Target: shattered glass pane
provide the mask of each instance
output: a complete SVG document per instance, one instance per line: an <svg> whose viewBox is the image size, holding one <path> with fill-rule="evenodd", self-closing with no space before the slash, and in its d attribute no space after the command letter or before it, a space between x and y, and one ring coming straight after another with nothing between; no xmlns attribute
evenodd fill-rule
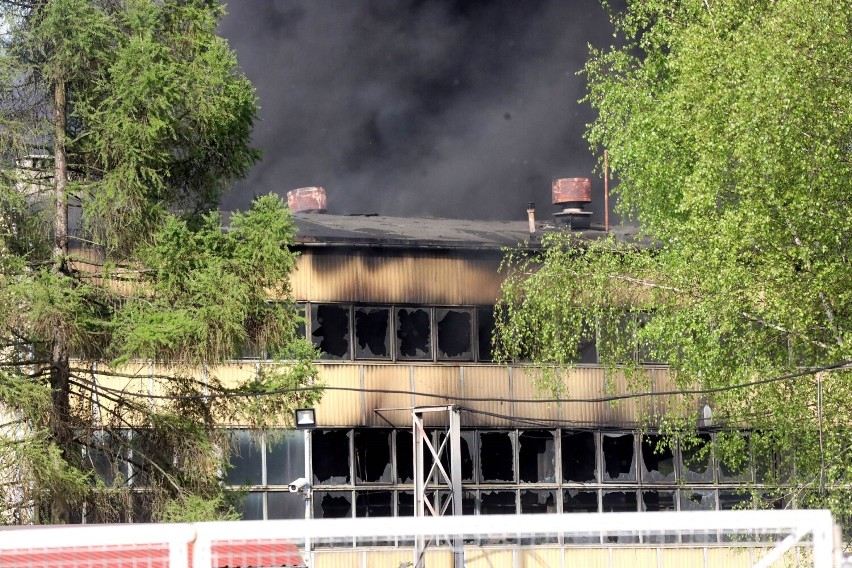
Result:
<svg viewBox="0 0 852 568"><path fill-rule="evenodd" d="M390 310L386 308L355 307L355 334L356 340L355 353L356 359L390 359Z"/></svg>
<svg viewBox="0 0 852 568"><path fill-rule="evenodd" d="M477 332L478 360L485 362L493 360L493 345L492 340L495 327L494 308L491 306L477 308Z"/></svg>
<svg viewBox="0 0 852 568"><path fill-rule="evenodd" d="M720 510L751 509L752 505L751 495L747 491L727 490L719 490L719 506Z"/></svg>
<svg viewBox="0 0 852 568"><path fill-rule="evenodd" d="M333 304L311 304L311 318L312 340L314 344L322 353L321 359L349 359L349 339L350 335L349 306Z"/></svg>
<svg viewBox="0 0 852 568"><path fill-rule="evenodd" d="M460 434L460 450L461 458L462 482L473 482L473 461L471 449L474 447L474 437L475 433L472 431L462 431ZM448 473L452 476L450 461L451 461L450 447L448 444L441 458L441 462ZM441 431L438 437L438 445L442 444L446 435L446 431Z"/></svg>
<svg viewBox="0 0 852 568"><path fill-rule="evenodd" d="M675 493L673 490L652 490L652 491L642 491L642 510L651 512L676 510Z"/></svg>
<svg viewBox="0 0 852 568"><path fill-rule="evenodd" d="M562 450L562 473L563 481L570 482L594 482L597 476L595 435L591 432L563 432L561 436Z"/></svg>
<svg viewBox="0 0 852 568"><path fill-rule="evenodd" d="M413 434L411 429L400 429L395 431L397 448L396 451L397 483L414 483ZM424 475L427 475L433 463L432 454L424 444L423 452L424 458ZM427 429L426 434L430 441L432 440L432 431ZM439 474L432 477L433 480L440 476Z"/></svg>
<svg viewBox="0 0 852 568"><path fill-rule="evenodd" d="M431 331L430 310L421 308L398 308L396 312L397 316L396 333L397 337L397 358L402 359L408 359L431 360Z"/></svg>
<svg viewBox="0 0 852 568"><path fill-rule="evenodd" d="M471 310L449 309L436 309L438 356L439 360L462 360L469 361L473 359L472 336L472 314Z"/></svg>
<svg viewBox="0 0 852 568"><path fill-rule="evenodd" d="M637 496L635 491L604 491L602 495L602 510L605 513L618 512L637 512ZM606 536L605 541L612 543L635 543L639 541L638 535L628 533L610 532Z"/></svg>
<svg viewBox="0 0 852 568"><path fill-rule="evenodd" d="M482 491L480 495L481 496L480 513L484 515L493 514L516 514L515 491Z"/></svg>
<svg viewBox="0 0 852 568"><path fill-rule="evenodd" d="M642 482L649 483L671 482L675 480L675 463L673 451L669 444L662 445L663 438L658 435L646 435L642 437L641 447L642 461Z"/></svg>
<svg viewBox="0 0 852 568"><path fill-rule="evenodd" d="M392 482L391 445L391 429L355 429L355 467L356 483Z"/></svg>
<svg viewBox="0 0 852 568"><path fill-rule="evenodd" d="M314 518L344 518L352 516L352 500L351 493L347 491L338 491L334 492L328 491L313 491L313 510Z"/></svg>
<svg viewBox="0 0 852 568"><path fill-rule="evenodd" d="M392 491L358 491L356 494L356 517L386 517L393 516L393 505L392 501L393 495Z"/></svg>
<svg viewBox="0 0 852 568"><path fill-rule="evenodd" d="M312 439L312 449L313 483L331 485L347 484L351 482L349 457L350 453L349 444L350 434L349 430L315 430L311 433Z"/></svg>
<svg viewBox="0 0 852 568"><path fill-rule="evenodd" d="M603 480L619 482L636 480L634 435L630 434L617 434L603 433L602 438L602 447L604 462Z"/></svg>
<svg viewBox="0 0 852 568"><path fill-rule="evenodd" d="M715 496L715 492L711 490L682 490L681 493L680 503L681 511L702 510L716 510ZM681 535L682 542L693 542L697 543L716 542L718 537L714 531L702 530L698 530L694 532L682 532Z"/></svg>
<svg viewBox="0 0 852 568"><path fill-rule="evenodd" d="M553 513L557 512L556 499L556 494L554 490L521 490L520 497L521 513Z"/></svg>
<svg viewBox="0 0 852 568"><path fill-rule="evenodd" d="M411 517L415 515L414 504L414 493L411 491L400 491L398 494L398 516L403 517Z"/></svg>
<svg viewBox="0 0 852 568"><path fill-rule="evenodd" d="M681 450L684 479L688 482L692 481L699 482L713 482L713 473L710 447L711 441L711 436L705 433L698 436L701 442L696 445L690 445L682 444Z"/></svg>
<svg viewBox="0 0 852 568"><path fill-rule="evenodd" d="M480 482L513 482L515 478L514 473L514 450L511 432L479 432Z"/></svg>
<svg viewBox="0 0 852 568"><path fill-rule="evenodd" d="M563 513L596 513L599 511L598 498L598 493L595 491L571 490L563 490ZM564 541L569 544L573 543L577 544L600 543L600 535L583 535L585 536L567 534Z"/></svg>
<svg viewBox="0 0 852 568"><path fill-rule="evenodd" d="M520 482L532 483L551 482L555 481L555 439L552 431L544 430L526 430L519 432L519 476Z"/></svg>

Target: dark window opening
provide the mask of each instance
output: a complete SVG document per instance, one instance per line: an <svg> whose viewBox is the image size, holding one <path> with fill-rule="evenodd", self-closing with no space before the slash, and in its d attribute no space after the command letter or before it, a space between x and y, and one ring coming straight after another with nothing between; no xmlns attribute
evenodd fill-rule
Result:
<svg viewBox="0 0 852 568"><path fill-rule="evenodd" d="M514 482L514 454L511 436L509 432L480 432L480 447L479 451L480 463L480 481L485 482Z"/></svg>
<svg viewBox="0 0 852 568"><path fill-rule="evenodd" d="M675 464L673 450L670 444L666 443L661 436L657 435L642 436L641 450L643 467L642 472L644 482L662 482L673 481L675 477Z"/></svg>
<svg viewBox="0 0 852 568"><path fill-rule="evenodd" d="M588 321L584 321L582 327L582 332L578 348L578 362L582 364L596 364L598 360L596 333L594 326L590 325Z"/></svg>
<svg viewBox="0 0 852 568"><path fill-rule="evenodd" d="M555 481L555 440L552 432L545 430L530 430L519 432L519 461L518 465L520 481L531 483Z"/></svg>
<svg viewBox="0 0 852 568"><path fill-rule="evenodd" d="M314 345L322 352L321 359L349 359L349 334L350 330L349 319L349 307L332 304L315 304L311 306L312 320L312 336Z"/></svg>
<svg viewBox="0 0 852 568"><path fill-rule="evenodd" d="M596 491L565 490L563 493L563 511L567 513L580 512L598 512L598 496Z"/></svg>
<svg viewBox="0 0 852 568"><path fill-rule="evenodd" d="M635 491L604 491L602 497L602 512L606 513L617 512L633 512L637 511L637 496ZM605 540L611 543L633 543L638 542L638 536L627 532L611 532L607 535Z"/></svg>
<svg viewBox="0 0 852 568"><path fill-rule="evenodd" d="M390 357L390 310L385 308L355 308L355 334L356 340L355 357L361 359L386 359Z"/></svg>
<svg viewBox="0 0 852 568"><path fill-rule="evenodd" d="M695 443L690 442L682 444L681 454L682 454L683 473L685 481L704 481L709 482L713 480L713 473L711 465L711 438L709 434L700 434L698 437L699 441Z"/></svg>
<svg viewBox="0 0 852 568"><path fill-rule="evenodd" d="M414 506L414 493L410 491L402 491L398 493L398 516L403 517L413 517L415 513Z"/></svg>
<svg viewBox="0 0 852 568"><path fill-rule="evenodd" d="M391 482L392 469L391 464L391 431L386 429L356 429L354 442L355 448L355 468L356 482L360 483L367 482Z"/></svg>
<svg viewBox="0 0 852 568"><path fill-rule="evenodd" d="M430 314L428 309L398 308L397 313L397 324L396 328L397 340L397 356L402 359L431 359L431 329Z"/></svg>
<svg viewBox="0 0 852 568"><path fill-rule="evenodd" d="M752 509L752 503L751 496L748 492L735 490L733 491L719 491L719 508L722 510L747 509Z"/></svg>
<svg viewBox="0 0 852 568"><path fill-rule="evenodd" d="M516 514L515 492L511 491L481 491L481 500L480 513L484 515L495 514Z"/></svg>
<svg viewBox="0 0 852 568"><path fill-rule="evenodd" d="M472 341L472 315L470 311L463 310L439 309L436 315L438 332L437 339L439 359L468 360L473 360Z"/></svg>
<svg viewBox="0 0 852 568"><path fill-rule="evenodd" d="M671 511L676 510L675 495L675 491L642 491L642 505L643 511L655 512L662 511Z"/></svg>
<svg viewBox="0 0 852 568"><path fill-rule="evenodd" d="M315 430L312 434L312 459L314 483L335 485L339 484L350 483L349 442L349 432L345 430Z"/></svg>
<svg viewBox="0 0 852 568"><path fill-rule="evenodd" d="M742 444L738 450L734 444L729 444L727 448L723 447L723 451L727 450L727 454L724 453L719 456L718 465L718 473L720 480L729 481L751 481L750 452L750 437L744 434L739 436L737 441Z"/></svg>
<svg viewBox="0 0 852 568"><path fill-rule="evenodd" d="M554 513L557 511L556 506L556 493L552 490L522 490L520 496L521 514L532 513Z"/></svg>
<svg viewBox="0 0 852 568"><path fill-rule="evenodd" d="M414 457L413 435L411 430L396 430L397 483L414 483ZM432 454L426 446L424 441L423 449L424 475L427 475L433 464ZM432 435L430 430L426 430L426 434L429 440L432 441ZM432 477L433 481L441 477L437 472Z"/></svg>
<svg viewBox="0 0 852 568"><path fill-rule="evenodd" d="M602 435L602 448L604 460L604 481L632 481L636 480L634 438L632 434L606 434Z"/></svg>
<svg viewBox="0 0 852 568"><path fill-rule="evenodd" d="M473 482L473 463L472 454L470 448L474 447L474 432L470 431L464 431L460 433L460 446L461 468L462 481L469 482ZM451 447L449 443L441 457L441 462L448 474L453 475L451 471ZM438 440L439 447L446 436L446 432L440 432Z"/></svg>
<svg viewBox="0 0 852 568"><path fill-rule="evenodd" d="M386 517L393 516L393 493L390 491L358 491L356 494L356 517Z"/></svg>
<svg viewBox="0 0 852 568"><path fill-rule="evenodd" d="M487 307L481 307L477 308L477 329L478 351L478 361L493 361L493 338L495 327L494 307L490 306Z"/></svg>
<svg viewBox="0 0 852 568"><path fill-rule="evenodd" d="M709 490L699 491L693 491L685 490L681 492L680 505L681 511L700 510L713 510L716 508L715 499L715 493ZM684 543L693 542L700 543L717 541L717 535L705 529L680 535Z"/></svg>
<svg viewBox="0 0 852 568"><path fill-rule="evenodd" d="M592 432L583 432L579 433L563 433L561 438L562 444L562 473L563 481L570 482L594 482L596 478L596 450L595 437Z"/></svg>
<svg viewBox="0 0 852 568"><path fill-rule="evenodd" d="M346 518L352 516L352 502L350 492L330 492L316 491L313 495L313 509L314 518Z"/></svg>

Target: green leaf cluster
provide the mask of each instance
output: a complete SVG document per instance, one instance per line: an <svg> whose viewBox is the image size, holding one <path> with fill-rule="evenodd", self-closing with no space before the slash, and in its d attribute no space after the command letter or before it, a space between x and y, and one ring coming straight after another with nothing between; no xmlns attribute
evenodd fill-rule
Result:
<svg viewBox="0 0 852 568"><path fill-rule="evenodd" d="M761 463L753 494L783 497L787 506L830 507L845 520L852 512L848 499L851 442L849 371L798 373L852 360L852 262L852 218L847 214L852 176L852 35L852 5L848 2L784 0L760 2L629 0L625 10L612 14L623 44L594 50L585 68L589 102L599 113L587 131L593 150L607 149L622 213L640 225L642 236L632 245L610 238L590 243L565 234L547 238L541 255L510 255L498 339L504 359L527 357L541 365L546 388L564 389L561 371L575 363L581 341L595 335L602 363L632 375L635 389L642 389L643 368L630 353L644 352L647 360L668 363L674 383L682 389L723 389L699 401L687 396L666 416L649 416L649 425L686 438L695 427L698 407L707 402L713 409L719 456L733 463L749 458ZM740 385L787 374L797 377L746 387ZM616 322L630 312L629 326Z"/></svg>

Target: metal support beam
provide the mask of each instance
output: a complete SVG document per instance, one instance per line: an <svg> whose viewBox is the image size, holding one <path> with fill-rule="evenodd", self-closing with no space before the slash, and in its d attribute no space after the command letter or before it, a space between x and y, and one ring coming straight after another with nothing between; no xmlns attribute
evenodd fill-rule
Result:
<svg viewBox="0 0 852 568"><path fill-rule="evenodd" d="M447 502L442 503L441 493L437 491L433 502L428 497L429 484L433 475L437 471L450 488L449 502L451 500L453 516L462 516L462 489L460 419L458 406L436 406L434 407L415 407L412 412L413 424L413 452L415 479L415 492L414 499L415 517L440 516L447 510ZM448 435L436 450L426 434L422 414L432 412L449 412L449 428ZM425 552L432 539L427 539L421 535L415 536L414 568L425 568ZM454 557L454 568L464 568L464 552L462 535L457 535L452 538L452 546ZM450 469L449 475L441 462L441 457L449 445ZM432 457L432 466L427 473L424 464L425 452L427 448Z"/></svg>

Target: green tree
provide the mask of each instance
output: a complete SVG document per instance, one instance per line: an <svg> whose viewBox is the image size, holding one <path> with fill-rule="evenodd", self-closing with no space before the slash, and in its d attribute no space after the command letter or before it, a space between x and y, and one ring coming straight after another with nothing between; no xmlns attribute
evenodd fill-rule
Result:
<svg viewBox="0 0 852 568"><path fill-rule="evenodd" d="M0 333L3 345L0 360L0 520L7 522L67 522L86 502L90 515L102 520L123 520L152 510L154 517L174 517L175 503L223 502L220 493L227 434L215 426L233 421L260 428L285 420L292 406L312 403L314 391L297 391L312 377L312 346L297 337L298 318L287 281L296 261L288 247L295 229L285 205L275 196L256 198L250 211L232 215L226 231L215 208L222 191L259 158L248 143L257 107L253 87L240 72L227 43L214 32L224 8L214 0L2 0L0 59ZM246 384L223 383L210 369L246 347L262 348L288 362L264 370ZM121 377L124 362L142 359L169 371L149 377L159 399L128 389L99 386L95 377Z"/></svg>
<svg viewBox="0 0 852 568"><path fill-rule="evenodd" d="M537 256L510 255L499 341L504 358L529 357L541 365L543 385L552 389L571 388L560 380L561 372L576 361L578 345L596 335L601 358L609 370L624 369L639 392L646 378L635 354L670 364L673 381L680 389L712 391L684 397L676 411L650 420L675 436L693 439L697 408L709 404L719 436L716 452L731 463L741 463L751 451L759 463L755 496L785 499L788 506L829 507L846 519L852 510L849 488L852 481L852 382L842 363L852 360L852 218L849 213L852 184L852 6L851 2L786 0L715 2L711 0L628 0L625 10L612 15L625 44L592 52L584 72L588 80L588 100L599 113L587 132L594 151L606 148L617 177L621 211L638 223L643 235L632 244L610 238L590 243L565 234L545 239L545 250Z"/></svg>

